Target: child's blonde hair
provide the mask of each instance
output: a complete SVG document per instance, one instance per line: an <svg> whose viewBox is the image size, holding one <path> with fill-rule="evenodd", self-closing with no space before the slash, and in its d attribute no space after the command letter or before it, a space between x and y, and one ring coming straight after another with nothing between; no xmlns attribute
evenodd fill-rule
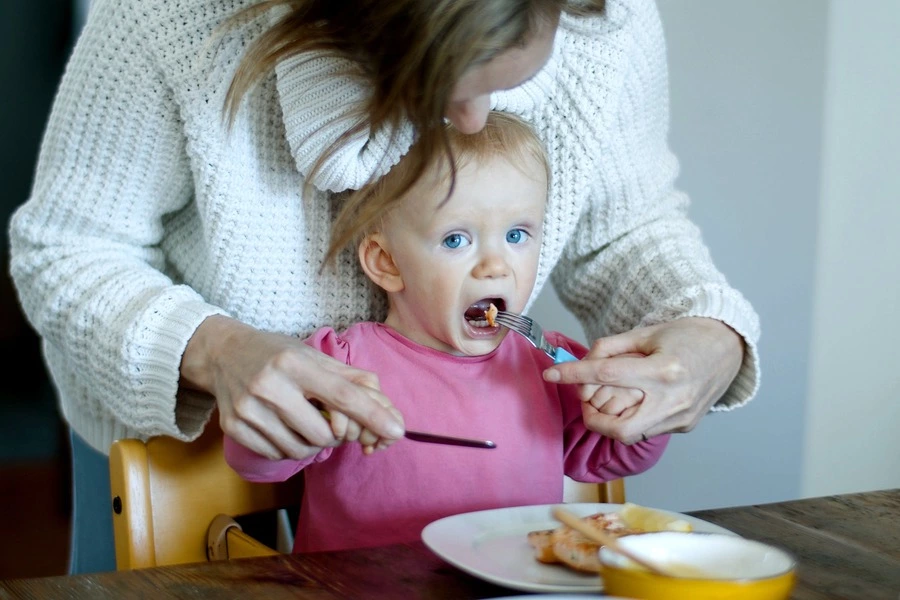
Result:
<svg viewBox="0 0 900 600"><path fill-rule="evenodd" d="M435 181L446 184L446 191L438 191L449 198L454 182L452 174L471 162L483 162L501 156L522 169L527 176L533 177L535 173L525 170L536 163L543 166L545 179L549 187L550 169L543 145L530 125L514 115L500 112L490 112L484 129L474 134L462 134L450 125L445 126L452 164L442 154L425 166L425 173L435 175ZM404 158L382 178L347 196L344 205L333 223L330 247L326 257L326 264L341 250L376 228L382 218L396 208L410 190L406 188L405 183L410 170L414 169L427 149L420 144L415 144Z"/></svg>

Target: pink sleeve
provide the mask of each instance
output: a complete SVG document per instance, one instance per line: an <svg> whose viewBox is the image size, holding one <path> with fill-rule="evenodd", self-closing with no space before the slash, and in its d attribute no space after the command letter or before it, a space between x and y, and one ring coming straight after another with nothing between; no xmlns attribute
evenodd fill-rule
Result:
<svg viewBox="0 0 900 600"><path fill-rule="evenodd" d="M661 435L629 446L591 431L585 427L582 416L582 403L577 394L577 388L573 385L560 385L558 387L564 422L564 467L566 475L577 481L588 482L602 482L637 474L646 471L658 462L668 444L670 435ZM564 348L580 359L587 354L588 349L579 343L555 332L548 332L548 341Z"/></svg>
<svg viewBox="0 0 900 600"><path fill-rule="evenodd" d="M349 344L337 334L333 328L329 327L323 327L304 340L304 343L341 362L348 364L349 356Z"/></svg>
<svg viewBox="0 0 900 600"><path fill-rule="evenodd" d="M285 459L281 460L271 460L248 449L226 435L224 439L224 454L227 464L245 480L257 482L274 482L285 481L309 465L326 459L333 453L331 448L324 449L314 455L302 460ZM303 341L308 345L346 363L348 354L348 346L332 328L322 328Z"/></svg>
<svg viewBox="0 0 900 600"><path fill-rule="evenodd" d="M255 482L276 482L285 481L313 462L318 458L318 454L301 461L289 459L273 460L260 455L246 448L226 435L224 439L224 454L227 464L244 479Z"/></svg>
<svg viewBox="0 0 900 600"><path fill-rule="evenodd" d="M577 481L588 482L602 482L638 474L647 470L658 462L669 442L670 434L660 435L630 446L587 430L584 426L579 413L578 423L566 428L564 466L566 475Z"/></svg>

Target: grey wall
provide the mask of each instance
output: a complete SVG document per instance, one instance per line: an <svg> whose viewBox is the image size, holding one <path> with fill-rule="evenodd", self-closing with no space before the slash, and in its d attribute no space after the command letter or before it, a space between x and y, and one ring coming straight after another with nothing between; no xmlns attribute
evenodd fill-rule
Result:
<svg viewBox="0 0 900 600"><path fill-rule="evenodd" d="M897 32L900 28L900 3L895 0L831 0L830 5L828 59L818 235L816 287L807 409L803 493L809 496L900 487L900 373L896 342L900 337L900 236L896 235L900 216L900 113L897 108L900 91L900 62L897 57Z"/></svg>
<svg viewBox="0 0 900 600"><path fill-rule="evenodd" d="M753 303L761 318L762 387L756 399L738 411L708 415L690 434L675 436L661 462L648 473L628 479L627 492L630 500L654 506L683 510L783 500L800 496L805 404L815 255L826 34L828 4L815 0L742 2L714 0L659 0L669 51L671 98L671 143L683 164L679 184L692 198L691 216L700 226L719 268ZM552 328L582 336L580 328L564 311L552 291L546 288L530 312Z"/></svg>

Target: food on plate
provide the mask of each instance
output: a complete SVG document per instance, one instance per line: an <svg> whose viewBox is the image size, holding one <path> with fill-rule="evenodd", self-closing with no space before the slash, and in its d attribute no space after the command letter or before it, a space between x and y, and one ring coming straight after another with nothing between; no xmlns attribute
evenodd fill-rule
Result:
<svg viewBox="0 0 900 600"><path fill-rule="evenodd" d="M565 524L553 529L535 530L528 533L527 538L534 551L535 560L547 564L561 564L580 572L596 573L600 571L599 551L600 545ZM692 527L687 521L656 510L627 502L619 511L587 515L581 519L616 537L660 531L691 531Z"/></svg>
<svg viewBox="0 0 900 600"><path fill-rule="evenodd" d="M498 313L498 308L492 303L490 303L489 308L485 312L485 317L490 327L495 327L495 319Z"/></svg>
<svg viewBox="0 0 900 600"><path fill-rule="evenodd" d="M557 563L559 562L553 549L553 542L552 538L554 529L547 529L545 530L536 530L528 533L528 542L534 549L535 553L535 557L539 562L548 563Z"/></svg>
<svg viewBox="0 0 900 600"><path fill-rule="evenodd" d="M540 562L550 564L562 564L578 571L592 573L600 572L598 552L600 545L565 524L553 529L539 530L528 532L528 541L534 550L534 557ZM617 512L599 513L586 516L583 520L617 537L637 533L643 533L643 530L628 528Z"/></svg>
<svg viewBox="0 0 900 600"><path fill-rule="evenodd" d="M641 529L645 532L672 531L690 532L693 528L688 521L654 509L631 503L625 503L618 513L629 527Z"/></svg>

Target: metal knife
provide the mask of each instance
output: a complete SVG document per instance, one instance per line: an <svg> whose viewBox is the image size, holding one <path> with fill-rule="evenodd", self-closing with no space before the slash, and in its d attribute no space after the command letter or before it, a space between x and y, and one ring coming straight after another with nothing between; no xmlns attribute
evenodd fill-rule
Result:
<svg viewBox="0 0 900 600"><path fill-rule="evenodd" d="M458 446L487 449L493 449L497 447L493 441L454 437L410 430L406 430L404 436L408 439L419 442ZM328 420L330 420L330 414L325 410L320 408L320 413Z"/></svg>

